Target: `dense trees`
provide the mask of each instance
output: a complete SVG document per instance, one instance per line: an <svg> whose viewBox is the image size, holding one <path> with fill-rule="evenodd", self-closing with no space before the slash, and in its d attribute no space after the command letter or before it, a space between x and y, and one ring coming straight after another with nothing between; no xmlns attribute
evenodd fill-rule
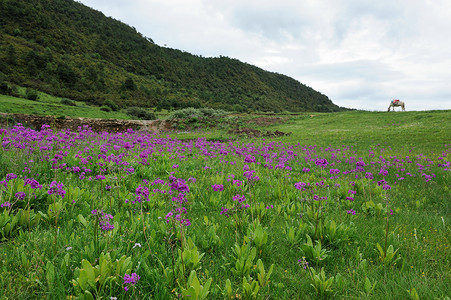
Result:
<svg viewBox="0 0 451 300"><path fill-rule="evenodd" d="M247 109L269 111L289 110L294 111L334 111L340 109L325 96L287 76L268 72L251 65L227 57L211 58L204 58L181 51L157 46L150 38L144 37L133 28L72 0L0 0L0 70L4 75L4 80L64 97L101 104L108 98L122 107L134 106L166 108L201 107L205 106L228 109Z"/></svg>

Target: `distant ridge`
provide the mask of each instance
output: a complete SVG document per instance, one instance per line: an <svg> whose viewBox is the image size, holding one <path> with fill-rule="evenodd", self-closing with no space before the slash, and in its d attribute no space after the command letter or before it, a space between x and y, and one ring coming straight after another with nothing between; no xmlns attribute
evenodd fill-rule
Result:
<svg viewBox="0 0 451 300"><path fill-rule="evenodd" d="M133 106L165 108L208 107L239 111L308 111L327 112L344 110L332 102L328 97L285 75L265 71L260 68L228 57L208 58L197 56L178 50L161 47L129 26L82 4L71 0L0 0L0 83L15 84L32 88L54 95L101 105L106 101L121 108Z"/></svg>

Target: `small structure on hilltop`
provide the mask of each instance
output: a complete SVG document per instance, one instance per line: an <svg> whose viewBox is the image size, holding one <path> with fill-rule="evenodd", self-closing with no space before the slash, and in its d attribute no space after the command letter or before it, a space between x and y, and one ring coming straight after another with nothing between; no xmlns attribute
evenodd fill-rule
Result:
<svg viewBox="0 0 451 300"><path fill-rule="evenodd" d="M403 112L404 110L405 112L405 104L404 102L399 100L400 99L393 99L391 102L389 107L388 108L388 112L390 111L393 106L393 111L395 111L394 107L401 107Z"/></svg>

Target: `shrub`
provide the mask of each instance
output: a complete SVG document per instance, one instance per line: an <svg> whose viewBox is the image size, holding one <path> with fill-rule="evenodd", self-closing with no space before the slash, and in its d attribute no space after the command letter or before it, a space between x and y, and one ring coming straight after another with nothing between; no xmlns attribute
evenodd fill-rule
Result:
<svg viewBox="0 0 451 300"><path fill-rule="evenodd" d="M60 103L64 105L71 106L76 106L76 103L73 101L67 98L62 98Z"/></svg>
<svg viewBox="0 0 451 300"><path fill-rule="evenodd" d="M110 107L112 111L116 111L119 110L119 106L114 102L113 101L108 99L108 101L107 99L104 103L104 106L106 106Z"/></svg>
<svg viewBox="0 0 451 300"><path fill-rule="evenodd" d="M27 88L26 93L26 99L32 100L33 101L37 101L39 98L39 96L37 91L33 89Z"/></svg>
<svg viewBox="0 0 451 300"><path fill-rule="evenodd" d="M136 117L140 119L147 120L153 120L157 119L154 113L148 111L142 108L136 107L129 107L128 109L127 107L126 113L131 116Z"/></svg>
<svg viewBox="0 0 451 300"><path fill-rule="evenodd" d="M12 94L12 90L6 82L0 82L0 94L10 95Z"/></svg>
<svg viewBox="0 0 451 300"><path fill-rule="evenodd" d="M104 106L106 105L102 106L101 105L100 110L107 112L111 112L113 110L108 106Z"/></svg>
<svg viewBox="0 0 451 300"><path fill-rule="evenodd" d="M227 114L228 112L224 110L218 109L206 108L202 108L198 109L190 107L191 108L180 109L182 110L177 110L173 112L169 115L168 119L196 119L209 117L220 116Z"/></svg>

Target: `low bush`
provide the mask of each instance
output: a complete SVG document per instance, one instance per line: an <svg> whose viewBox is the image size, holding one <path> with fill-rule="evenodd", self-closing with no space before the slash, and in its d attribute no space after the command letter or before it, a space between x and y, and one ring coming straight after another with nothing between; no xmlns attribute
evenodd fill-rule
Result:
<svg viewBox="0 0 451 300"><path fill-rule="evenodd" d="M67 98L62 98L60 103L64 105L71 106L76 106L76 103L73 101Z"/></svg>
<svg viewBox="0 0 451 300"><path fill-rule="evenodd" d="M101 111L110 112L113 110L108 106L104 106L106 105L100 107L100 109Z"/></svg>
<svg viewBox="0 0 451 300"><path fill-rule="evenodd" d="M119 106L114 102L113 101L108 99L108 101L107 99L104 103L104 106L106 106L110 107L112 111L117 111L119 110Z"/></svg>
<svg viewBox="0 0 451 300"><path fill-rule="evenodd" d="M126 109L126 113L131 116L136 117L139 119L146 120L153 120L157 119L157 118L154 113L148 111L142 108L136 107L130 107Z"/></svg>
<svg viewBox="0 0 451 300"><path fill-rule="evenodd" d="M37 101L39 99L39 95L37 91L33 89L28 88L26 91L26 99L34 101Z"/></svg>
<svg viewBox="0 0 451 300"><path fill-rule="evenodd" d="M221 116L222 116L229 113L228 112L224 110L219 109L205 108L200 108L200 109L189 107L191 108L180 109L182 110L177 110L173 112L169 115L168 119L192 119L196 119L208 117Z"/></svg>

